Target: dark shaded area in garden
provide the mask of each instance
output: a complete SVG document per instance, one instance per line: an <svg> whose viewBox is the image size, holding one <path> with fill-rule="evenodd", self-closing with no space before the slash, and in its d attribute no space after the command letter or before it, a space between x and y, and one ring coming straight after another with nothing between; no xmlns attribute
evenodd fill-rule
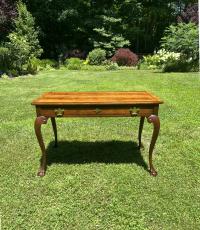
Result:
<svg viewBox="0 0 200 230"><path fill-rule="evenodd" d="M47 164L49 165L57 163L72 164L84 164L97 162L98 163L116 164L123 163L132 163L142 167L146 170L148 170L147 165L143 158L136 142L128 141L101 141L97 142L67 141L58 141L58 147L54 148L54 142L50 143L47 148Z"/></svg>

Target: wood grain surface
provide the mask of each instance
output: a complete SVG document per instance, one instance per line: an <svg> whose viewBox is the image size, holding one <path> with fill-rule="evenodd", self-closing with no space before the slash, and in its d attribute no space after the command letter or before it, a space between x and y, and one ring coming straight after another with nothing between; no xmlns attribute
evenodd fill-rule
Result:
<svg viewBox="0 0 200 230"><path fill-rule="evenodd" d="M32 102L32 105L87 105L112 105L117 104L115 105L134 104L160 104L164 102L159 99L159 98L148 92L144 91L131 91L133 92L127 91L118 91L114 92L49 92L44 94L40 97L36 99Z"/></svg>

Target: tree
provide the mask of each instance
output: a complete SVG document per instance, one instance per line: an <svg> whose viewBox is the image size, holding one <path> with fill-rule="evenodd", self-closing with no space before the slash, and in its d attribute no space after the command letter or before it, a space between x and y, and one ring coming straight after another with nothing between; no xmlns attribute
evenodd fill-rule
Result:
<svg viewBox="0 0 200 230"><path fill-rule="evenodd" d="M42 52L42 50L39 44L38 35L38 31L35 27L35 24L34 19L31 14L31 13L27 11L26 5L21 2L20 1L17 5L17 10L18 16L14 21L14 27L15 27L14 31L9 34L8 37L9 41L4 45L8 48L10 54L9 57L10 62L11 66L10 67L19 71L21 71L24 64L27 64L30 59L36 57L40 56Z"/></svg>
<svg viewBox="0 0 200 230"><path fill-rule="evenodd" d="M44 50L44 57L57 58L61 55L73 49L91 50L91 45L89 41L89 37L92 32L93 16L92 3L94 1L86 0L76 0L72 1L58 0L50 1L52 0L47 0L43 1L39 0L25 0L28 8L36 19L36 23L40 26L40 32L39 36L42 46Z"/></svg>
<svg viewBox="0 0 200 230"><path fill-rule="evenodd" d="M124 1L120 0L116 0L114 4L118 12L118 17L122 18L122 22L121 22L123 30L122 33L125 39L129 40L131 44L130 48L138 53L153 53L155 49L158 49L160 45L160 40L163 36L165 28L169 26L177 20L177 16L181 14L185 7L189 3L196 2L192 0L182 0L178 1L172 0L158 0L154 1L146 0L128 0Z"/></svg>
<svg viewBox="0 0 200 230"><path fill-rule="evenodd" d="M121 33L120 35L115 29L116 27L120 27L121 20L120 18L116 18L111 16L102 15L98 17L101 21L99 24L102 26L92 29L96 32L96 36L94 36L93 41L93 46L96 48L101 48L105 50L106 50L107 56L110 57L113 55L118 48L121 48L125 46L129 46L130 44L130 42L123 37Z"/></svg>
<svg viewBox="0 0 200 230"><path fill-rule="evenodd" d="M160 46L160 40L163 36L165 28L177 22L177 16L181 14L189 3L195 3L197 0L155 0L157 1L149 0L103 0L99 1L93 0L75 0L71 1L61 0L23 0L27 5L28 9L36 19L36 22L41 28L39 36L40 41L43 48L45 57L57 58L59 54L67 52L74 49L79 49L88 53L92 48L99 47L106 48L109 52L113 50L113 47L117 47L128 46L128 40L130 43L130 49L137 53L151 53Z"/></svg>

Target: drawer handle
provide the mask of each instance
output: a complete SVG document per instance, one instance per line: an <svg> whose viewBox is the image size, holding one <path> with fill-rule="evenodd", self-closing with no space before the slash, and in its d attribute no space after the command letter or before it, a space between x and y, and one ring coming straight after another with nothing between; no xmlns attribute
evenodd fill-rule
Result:
<svg viewBox="0 0 200 230"><path fill-rule="evenodd" d="M55 109L55 113L56 117L62 117L64 113L64 109L58 108L59 109Z"/></svg>
<svg viewBox="0 0 200 230"><path fill-rule="evenodd" d="M99 114L103 111L101 109L97 108L96 107L95 112L97 114Z"/></svg>
<svg viewBox="0 0 200 230"><path fill-rule="evenodd" d="M138 116L140 109L136 107L132 107L134 108L130 108L129 111L132 117L133 116Z"/></svg>

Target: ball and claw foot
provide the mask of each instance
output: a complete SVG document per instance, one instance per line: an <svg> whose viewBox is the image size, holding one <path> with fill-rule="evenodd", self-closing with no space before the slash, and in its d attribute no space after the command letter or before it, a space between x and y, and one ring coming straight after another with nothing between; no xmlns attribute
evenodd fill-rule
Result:
<svg viewBox="0 0 200 230"><path fill-rule="evenodd" d="M158 176L157 175L157 171L154 169L150 169L150 175L154 177Z"/></svg>
<svg viewBox="0 0 200 230"><path fill-rule="evenodd" d="M37 172L37 176L41 177L45 176L45 170L43 169L39 169L38 174Z"/></svg>

